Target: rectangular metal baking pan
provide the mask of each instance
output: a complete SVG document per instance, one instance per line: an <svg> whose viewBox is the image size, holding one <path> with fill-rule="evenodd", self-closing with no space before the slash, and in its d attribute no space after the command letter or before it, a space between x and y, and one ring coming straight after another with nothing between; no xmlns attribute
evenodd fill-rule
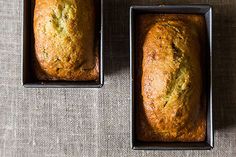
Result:
<svg viewBox="0 0 236 157"><path fill-rule="evenodd" d="M130 111L130 127L131 145L132 149L145 150L204 150L208 150L213 148L214 135L213 134L213 122L212 99L212 7L208 5L161 5L157 6L131 6L130 9L130 78L130 82L131 86L130 91L131 95L130 100L131 98ZM135 76L137 70L136 66L137 62L137 56L135 48L135 20L137 15L144 14L151 14L170 14L168 13L174 14L200 14L204 16L206 21L207 29L207 53L205 57L206 70L206 74L204 79L206 86L205 96L207 100L206 99L207 115L207 136L205 142L145 142L139 141L136 137L135 122L136 104L139 102L135 99L138 93L135 84L137 78Z"/></svg>
<svg viewBox="0 0 236 157"><path fill-rule="evenodd" d="M34 44L33 22L34 8L35 4L35 0L24 0L23 9L24 13L22 30L23 37L22 35L22 61L21 59L22 69L21 68L22 73L21 78L23 86L29 88L98 88L102 87L104 82L103 61L103 0L95 0L96 11L96 15L98 15L96 21L96 33L98 37L99 43L99 50L100 48L99 55L99 80L97 81L40 81L36 79L33 66Z"/></svg>

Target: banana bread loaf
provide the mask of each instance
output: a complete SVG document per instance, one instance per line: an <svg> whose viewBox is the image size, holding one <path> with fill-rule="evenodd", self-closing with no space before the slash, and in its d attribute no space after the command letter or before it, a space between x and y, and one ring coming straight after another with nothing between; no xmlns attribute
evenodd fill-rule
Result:
<svg viewBox="0 0 236 157"><path fill-rule="evenodd" d="M36 77L40 80L67 80L71 81L76 80L82 81L93 80L97 80L99 71L98 68L98 56L95 41L95 17L94 4L93 0L36 0L34 14L34 26L35 48Z"/></svg>
<svg viewBox="0 0 236 157"><path fill-rule="evenodd" d="M142 141L181 141L185 142L204 141L206 132L206 116L205 108L201 100L203 86L202 83L201 54L204 48L202 41L204 41L205 27L205 23L204 19L201 15L165 14L161 15L141 15L138 19L138 39L138 50L141 54L142 61L140 61L142 72L140 79L140 91L141 89L140 98L141 104L138 105L138 109L137 134L138 139Z"/></svg>

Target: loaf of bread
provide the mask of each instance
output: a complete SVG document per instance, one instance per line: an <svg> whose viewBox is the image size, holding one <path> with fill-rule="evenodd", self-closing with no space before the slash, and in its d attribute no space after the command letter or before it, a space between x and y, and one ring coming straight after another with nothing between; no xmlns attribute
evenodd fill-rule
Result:
<svg viewBox="0 0 236 157"><path fill-rule="evenodd" d="M206 126L205 108L201 100L203 86L201 64L201 54L203 50L205 25L204 18L200 15L192 15L171 14L167 15L141 15L138 19L138 44L141 45L138 49L142 55L141 68L142 72L140 80L140 88L141 90L140 101L143 102L138 105L138 121L136 126L138 131L137 134L138 139L144 141L180 141L184 142L203 141L205 140Z"/></svg>
<svg viewBox="0 0 236 157"><path fill-rule="evenodd" d="M38 80L66 80L73 81L77 80L80 81L97 80L99 72L98 66L99 62L95 40L95 12L93 0L36 0L34 14L34 28L36 73Z"/></svg>

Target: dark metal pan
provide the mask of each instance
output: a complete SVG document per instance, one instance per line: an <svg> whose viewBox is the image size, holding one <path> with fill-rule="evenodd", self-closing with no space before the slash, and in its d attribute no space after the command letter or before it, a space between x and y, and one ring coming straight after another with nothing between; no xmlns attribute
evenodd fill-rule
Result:
<svg viewBox="0 0 236 157"><path fill-rule="evenodd" d="M31 88L98 88L102 87L104 82L103 61L103 7L103 0L95 0L96 5L96 16L97 14L96 23L96 34L99 45L99 77L98 81L39 81L35 76L33 59L34 57L34 43L33 22L34 8L35 4L35 0L24 0L23 8L24 12L24 17L22 31L23 36L22 43L23 47L22 50L22 84L24 87Z"/></svg>
<svg viewBox="0 0 236 157"><path fill-rule="evenodd" d="M131 86L130 90L131 96L131 102L130 117L131 121L130 125L131 131L130 130L131 140L131 145L132 149L151 150L184 150L188 149L192 150L199 149L199 150L204 149L204 150L213 148L213 143L214 139L213 132L213 127L212 94L212 10L211 6L207 5L160 5L158 6L131 6L130 11L130 75L131 81L130 79ZM207 111L207 121L206 140L203 142L145 142L139 141L136 137L136 120L137 104L140 103L137 99L137 95L139 94L138 90L136 86L137 82L136 74L138 73L137 64L137 55L135 45L135 21L137 16L141 14L171 14L200 14L205 17L207 33L207 43L206 54L204 58L205 62L205 74L203 80L205 85L204 94Z"/></svg>

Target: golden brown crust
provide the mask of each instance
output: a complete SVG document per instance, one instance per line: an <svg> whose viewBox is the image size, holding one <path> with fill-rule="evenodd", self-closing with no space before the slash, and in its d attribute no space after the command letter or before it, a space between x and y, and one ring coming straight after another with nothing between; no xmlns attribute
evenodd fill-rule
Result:
<svg viewBox="0 0 236 157"><path fill-rule="evenodd" d="M204 141L206 131L205 108L201 105L202 81L202 74L200 62L202 32L204 29L204 18L199 15L170 15L143 15L138 18L139 24L138 30L139 34L138 41L143 46L138 48L142 54L143 59L141 64L142 68L141 85L141 99L143 104L139 106L139 117L137 125L138 135L137 133L138 139L145 141L182 141L186 142L199 141Z"/></svg>
<svg viewBox="0 0 236 157"><path fill-rule="evenodd" d="M95 14L93 0L36 0L34 15L34 29L35 43L36 65L36 74L39 80L98 80L98 56L95 52L95 41L94 36L95 30Z"/></svg>

